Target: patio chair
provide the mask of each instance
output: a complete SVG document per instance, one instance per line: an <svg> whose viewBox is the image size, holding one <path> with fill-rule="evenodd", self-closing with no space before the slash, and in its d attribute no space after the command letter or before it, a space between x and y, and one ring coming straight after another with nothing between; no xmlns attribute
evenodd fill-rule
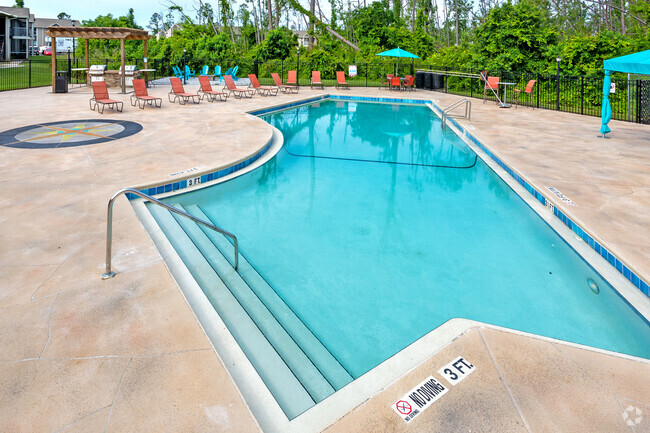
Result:
<svg viewBox="0 0 650 433"><path fill-rule="evenodd" d="M105 81L92 81L93 93L93 97L89 101L90 109L94 111L95 107L97 107L97 111L102 115L106 104L110 108L122 112L123 110L123 102L115 100L110 99L109 96L106 83ZM99 107L101 104L101 112Z"/></svg>
<svg viewBox="0 0 650 433"><path fill-rule="evenodd" d="M181 79L185 76L184 75L180 68L176 66L172 66L172 68L174 76L175 76Z"/></svg>
<svg viewBox="0 0 650 433"><path fill-rule="evenodd" d="M184 70L186 79L188 79L191 77L195 77L195 71L190 69L191 68L187 65L186 64Z"/></svg>
<svg viewBox="0 0 650 433"><path fill-rule="evenodd" d="M406 76L405 80L402 82L402 86L403 86L405 90L415 91L415 78L416 77L408 75L410 76Z"/></svg>
<svg viewBox="0 0 650 433"><path fill-rule="evenodd" d="M288 85L283 84L278 74L276 73L271 73L271 75L273 79L275 84L279 89L285 93L298 93L300 87Z"/></svg>
<svg viewBox="0 0 650 433"><path fill-rule="evenodd" d="M536 80L530 80L524 89L514 89L515 94L516 92L515 103L515 107L516 109L519 104L519 97L520 99L522 93L524 94L526 98L527 106L530 106L530 96L531 98L533 88L536 83ZM533 108L534 110L534 105Z"/></svg>
<svg viewBox="0 0 650 433"><path fill-rule="evenodd" d="M315 85L316 86L320 86L321 89L324 89L321 79L321 75L320 71L312 71L311 86L312 91Z"/></svg>
<svg viewBox="0 0 650 433"><path fill-rule="evenodd" d="M289 70L288 73L287 85L298 86L297 75L297 71L295 70Z"/></svg>
<svg viewBox="0 0 650 433"><path fill-rule="evenodd" d="M485 80L484 93L483 103L485 103L487 99L487 97L488 91L492 92L492 90L497 97L498 98L499 94L499 77L488 76Z"/></svg>
<svg viewBox="0 0 650 433"><path fill-rule="evenodd" d="M159 108L161 107L162 103L162 98L151 96L149 96L147 91L146 84L144 79L133 79L133 87L134 91L130 98L132 107L138 104L141 109L144 109L145 104L154 105Z"/></svg>
<svg viewBox="0 0 650 433"><path fill-rule="evenodd" d="M240 98L243 96L250 98L252 98L254 91L248 88L237 88L232 76L228 75L224 75L226 85L227 86L223 88L229 90L230 94L234 94L235 98Z"/></svg>
<svg viewBox="0 0 650 433"><path fill-rule="evenodd" d="M254 89L262 96L266 96L271 95L276 96L279 90L279 88L275 86L261 86L255 74L249 74L248 76Z"/></svg>
<svg viewBox="0 0 650 433"><path fill-rule="evenodd" d="M209 65L204 65L202 68L200 75L209 75L210 70L208 66Z"/></svg>
<svg viewBox="0 0 650 433"><path fill-rule="evenodd" d="M218 65L214 67L213 75L216 79L218 76L219 80L221 80L222 73L221 75L221 69L220 65Z"/></svg>
<svg viewBox="0 0 650 433"><path fill-rule="evenodd" d="M170 81L172 88L168 95L169 101L172 103L178 99L180 104L183 105L191 98L193 103L197 104L200 102L200 98L198 94L190 94L185 92L182 83L180 79L176 77L170 77ZM174 95L173 101L172 99L172 95Z"/></svg>
<svg viewBox="0 0 650 433"><path fill-rule="evenodd" d="M231 74L230 74L235 82L239 79L238 78L236 75L238 71L238 66L234 66L236 67L233 67Z"/></svg>
<svg viewBox="0 0 650 433"><path fill-rule="evenodd" d="M337 79L336 88L339 89L342 87L348 89L348 91L350 87L349 85L346 81L345 79L345 75L344 71L337 71L336 74Z"/></svg>
<svg viewBox="0 0 650 433"><path fill-rule="evenodd" d="M387 74L386 77L386 83L388 86L390 91L391 81L394 76L393 74Z"/></svg>
<svg viewBox="0 0 650 433"><path fill-rule="evenodd" d="M197 93L202 101L205 96L209 102L214 102L218 96L221 101L226 101L229 95L228 93L213 90L208 75L199 76L199 80L200 86Z"/></svg>
<svg viewBox="0 0 650 433"><path fill-rule="evenodd" d="M389 90L401 90L401 81L400 77L394 76L390 79L389 84Z"/></svg>

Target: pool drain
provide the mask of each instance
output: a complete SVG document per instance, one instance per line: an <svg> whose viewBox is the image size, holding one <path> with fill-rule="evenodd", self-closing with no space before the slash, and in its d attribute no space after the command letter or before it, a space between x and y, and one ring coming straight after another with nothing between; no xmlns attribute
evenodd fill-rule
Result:
<svg viewBox="0 0 650 433"><path fill-rule="evenodd" d="M591 291L595 294L599 294L600 290L598 285L597 284L593 279L589 278L588 281L588 285Z"/></svg>

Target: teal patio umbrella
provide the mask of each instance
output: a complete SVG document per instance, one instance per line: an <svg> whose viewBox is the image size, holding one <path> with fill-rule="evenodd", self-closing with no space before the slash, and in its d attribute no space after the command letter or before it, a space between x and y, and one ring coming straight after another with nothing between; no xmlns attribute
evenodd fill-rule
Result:
<svg viewBox="0 0 650 433"><path fill-rule="evenodd" d="M399 66L399 58L421 58L416 55L402 49L398 47L381 53L376 54L377 56L388 57L398 57L397 64L397 71Z"/></svg>

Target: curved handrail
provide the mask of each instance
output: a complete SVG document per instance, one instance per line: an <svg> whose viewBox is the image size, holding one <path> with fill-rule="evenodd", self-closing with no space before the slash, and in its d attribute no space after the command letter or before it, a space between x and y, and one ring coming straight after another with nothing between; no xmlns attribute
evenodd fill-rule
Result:
<svg viewBox="0 0 650 433"><path fill-rule="evenodd" d="M442 122L441 126L444 130L445 124L445 120L449 117L466 118L471 121L471 100L467 98L461 98L461 99L444 108L442 111ZM456 116L449 114L452 110L463 104L465 103L465 116Z"/></svg>
<svg viewBox="0 0 650 433"><path fill-rule="evenodd" d="M112 235L112 210L115 199L120 195L126 193L131 193L177 214L188 218L198 224L200 224L226 236L233 240L235 257L234 262L234 269L238 270L238 242L236 236L229 232L219 228L212 224L191 215L183 211L154 198L135 189L131 188L124 188L114 194L108 202L107 213L107 228L106 251L106 271L101 278L105 280L111 278L116 274L111 269Z"/></svg>

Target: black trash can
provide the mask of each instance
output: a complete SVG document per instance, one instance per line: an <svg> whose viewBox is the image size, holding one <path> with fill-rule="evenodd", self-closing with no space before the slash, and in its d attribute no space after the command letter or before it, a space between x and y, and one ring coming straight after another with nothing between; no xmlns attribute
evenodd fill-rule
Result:
<svg viewBox="0 0 650 433"><path fill-rule="evenodd" d="M435 89L442 89L444 86L444 79L443 75L439 74L433 74L433 83L432 88Z"/></svg>
<svg viewBox="0 0 650 433"><path fill-rule="evenodd" d="M423 71L417 71L415 74L415 86L420 89L424 88L425 74L427 74Z"/></svg>
<svg viewBox="0 0 650 433"><path fill-rule="evenodd" d="M432 89L432 80L433 74L429 72L426 72L424 75L424 81L423 88L428 89Z"/></svg>
<svg viewBox="0 0 650 433"><path fill-rule="evenodd" d="M68 75L67 77L68 72L66 71L56 71L55 82L55 93L67 93L68 91Z"/></svg>

